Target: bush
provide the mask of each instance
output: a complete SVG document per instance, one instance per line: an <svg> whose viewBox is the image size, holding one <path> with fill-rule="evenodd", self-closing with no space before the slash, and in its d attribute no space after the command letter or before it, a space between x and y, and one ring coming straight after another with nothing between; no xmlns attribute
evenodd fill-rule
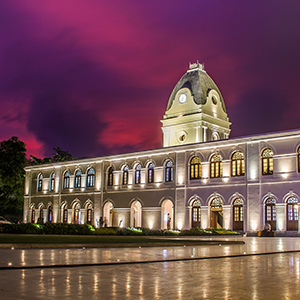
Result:
<svg viewBox="0 0 300 300"><path fill-rule="evenodd" d="M98 235L116 235L117 233L116 229L112 228L109 228L105 227L103 228L96 228L93 234Z"/></svg>

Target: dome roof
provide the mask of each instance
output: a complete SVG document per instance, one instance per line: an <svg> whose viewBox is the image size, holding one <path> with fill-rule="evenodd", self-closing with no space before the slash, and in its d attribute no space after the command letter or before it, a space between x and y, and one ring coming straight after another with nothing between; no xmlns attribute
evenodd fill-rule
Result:
<svg viewBox="0 0 300 300"><path fill-rule="evenodd" d="M174 88L169 99L167 107L167 112L171 107L176 95L179 90L183 88L188 88L191 92L194 102L198 105L202 105L206 104L208 94L211 90L215 90L219 95L222 108L226 114L226 110L224 101L220 91L215 83L212 79L206 72L203 64L200 64L197 60L197 63L191 64L189 65L189 69L180 79Z"/></svg>

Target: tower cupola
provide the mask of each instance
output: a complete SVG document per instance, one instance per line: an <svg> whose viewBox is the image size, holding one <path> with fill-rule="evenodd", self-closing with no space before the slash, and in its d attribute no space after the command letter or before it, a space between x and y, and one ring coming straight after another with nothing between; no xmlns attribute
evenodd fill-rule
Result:
<svg viewBox="0 0 300 300"><path fill-rule="evenodd" d="M214 82L204 69L204 64L200 64L197 60L197 63L190 63L187 72L183 75L175 86L170 96L162 122L163 142L164 147L223 139L228 139L230 132L230 123L228 118L224 101L220 91Z"/></svg>

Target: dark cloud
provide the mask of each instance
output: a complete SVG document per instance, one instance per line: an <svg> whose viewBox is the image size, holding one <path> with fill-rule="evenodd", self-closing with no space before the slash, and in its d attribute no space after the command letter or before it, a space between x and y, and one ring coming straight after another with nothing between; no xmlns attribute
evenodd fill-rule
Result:
<svg viewBox="0 0 300 300"><path fill-rule="evenodd" d="M61 147L77 156L101 155L160 147L162 139L160 122L173 87L186 70L190 61L200 60L205 63L206 69L219 87L227 105L229 118L232 123L232 137L299 127L297 111L300 94L299 79L300 61L298 57L300 50L300 41L298 37L300 29L299 2L273 1L271 7L267 1L192 1L187 5L186 1L155 1L143 2L131 0L108 3L66 0L62 3L11 0L0 2L0 140L16 134L27 143L30 154L41 156L52 154L52 147Z"/></svg>

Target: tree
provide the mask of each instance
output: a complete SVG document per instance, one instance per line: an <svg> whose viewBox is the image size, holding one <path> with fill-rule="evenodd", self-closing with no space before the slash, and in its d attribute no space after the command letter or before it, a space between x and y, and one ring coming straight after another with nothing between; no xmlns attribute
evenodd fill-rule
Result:
<svg viewBox="0 0 300 300"><path fill-rule="evenodd" d="M24 168L25 168L27 162L26 155L26 148L25 143L21 141L16 137L13 136L11 139L2 141L0 144L0 213L6 213L4 212L9 211L22 210L23 205L25 174Z"/></svg>
<svg viewBox="0 0 300 300"><path fill-rule="evenodd" d="M76 157L74 157L67 151L61 149L63 148L58 147L57 148L53 148L53 150L56 152L51 155L53 155L52 159L51 157L46 157L42 159L38 158L34 156L30 155L30 159L28 160L28 164L31 165L47 164L48 163L59 162L68 161L76 159Z"/></svg>

